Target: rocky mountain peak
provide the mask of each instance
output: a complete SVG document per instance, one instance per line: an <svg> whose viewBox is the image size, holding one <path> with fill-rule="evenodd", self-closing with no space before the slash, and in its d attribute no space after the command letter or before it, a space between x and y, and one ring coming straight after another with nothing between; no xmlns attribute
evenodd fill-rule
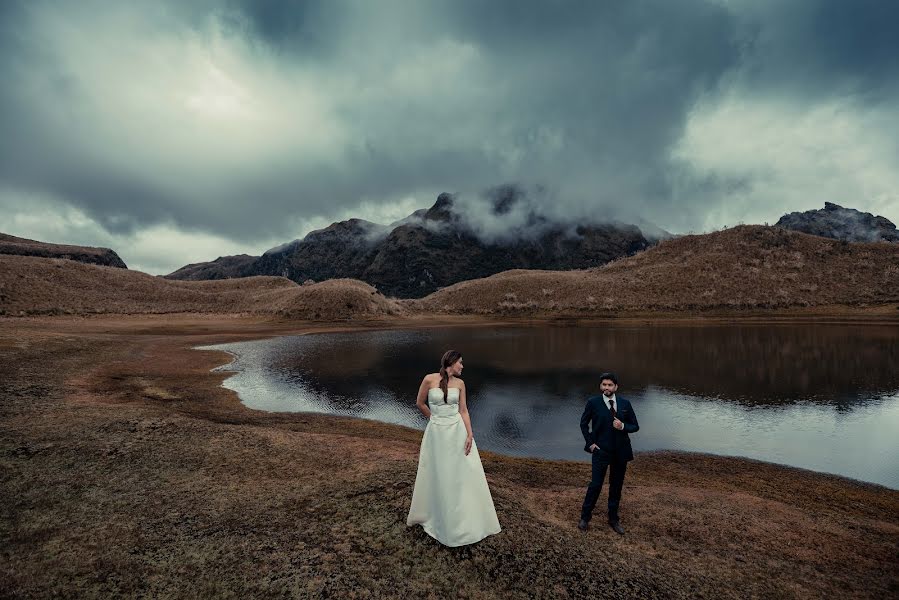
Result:
<svg viewBox="0 0 899 600"><path fill-rule="evenodd" d="M443 191L438 197L435 203L424 215L425 220L441 222L450 222L457 221L458 217L454 211L455 197L451 194Z"/></svg>
<svg viewBox="0 0 899 600"><path fill-rule="evenodd" d="M362 219L352 218L348 220L333 223L325 228L311 232L303 240L329 240L364 237L383 232L387 227Z"/></svg>
<svg viewBox="0 0 899 600"><path fill-rule="evenodd" d="M775 225L788 229L829 238L852 242L899 242L899 232L894 224L884 217L841 206L831 202L825 202L823 209L789 213L780 218Z"/></svg>

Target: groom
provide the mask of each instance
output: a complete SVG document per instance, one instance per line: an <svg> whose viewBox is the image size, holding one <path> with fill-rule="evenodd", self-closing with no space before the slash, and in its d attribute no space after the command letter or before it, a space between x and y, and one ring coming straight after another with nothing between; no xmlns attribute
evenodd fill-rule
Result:
<svg viewBox="0 0 899 600"><path fill-rule="evenodd" d="M587 401L580 423L585 442L584 450L592 454L592 478L587 490L578 527L582 531L586 531L601 490L607 469L610 470L608 506L608 521L611 528L620 535L625 533L620 523L618 512L627 463L634 458L628 434L638 432L639 426L630 401L616 395L619 380L613 372L600 375L600 389L603 395L590 397Z"/></svg>

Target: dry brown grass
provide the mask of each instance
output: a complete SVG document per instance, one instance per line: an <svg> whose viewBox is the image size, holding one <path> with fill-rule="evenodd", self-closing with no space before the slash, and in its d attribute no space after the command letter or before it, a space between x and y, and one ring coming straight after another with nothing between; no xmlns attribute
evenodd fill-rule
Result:
<svg viewBox="0 0 899 600"><path fill-rule="evenodd" d="M646 251L592 270L559 272L547 271L511 271L445 288L421 300L408 302L412 309L426 312L513 315L607 315L622 311L680 311L770 309L840 305L886 304L899 301L899 244L851 244L773 227L741 226L728 230L702 235L692 235L666 241Z"/></svg>
<svg viewBox="0 0 899 600"><path fill-rule="evenodd" d="M185 281L169 280L135 271L84 264L68 260L13 256L0 256L0 315L22 316L50 314L103 314L174 313L178 312L209 313L260 314L293 319L339 320L357 317L397 314L403 310L396 302L385 298L369 285L355 280L333 280L310 285L298 285L283 277L256 277L210 281Z"/></svg>
<svg viewBox="0 0 899 600"><path fill-rule="evenodd" d="M275 414L249 410L219 384L225 375L208 370L229 359L222 353L190 350L191 346L311 330L273 321L183 315L80 318L0 319L0 459L0 597L31 598L63 597L532 598L863 598L894 597L899 589L899 492L831 476L740 459L681 453L641 453L629 469L622 515L628 534L619 538L596 519L597 528L583 535L574 527L590 467L583 463L515 458L482 452L503 532L472 546L448 550L406 522L421 432L382 423L314 414Z"/></svg>

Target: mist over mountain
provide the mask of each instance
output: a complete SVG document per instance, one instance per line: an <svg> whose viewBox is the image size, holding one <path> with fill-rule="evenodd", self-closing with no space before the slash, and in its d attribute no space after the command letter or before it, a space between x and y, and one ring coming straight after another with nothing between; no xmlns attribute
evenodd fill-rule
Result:
<svg viewBox="0 0 899 600"><path fill-rule="evenodd" d="M826 201L823 209L789 213L780 218L776 225L784 228L829 238L852 242L899 242L899 233L894 223L883 217L845 207Z"/></svg>
<svg viewBox="0 0 899 600"><path fill-rule="evenodd" d="M422 297L440 288L460 281L484 277L511 269L569 270L595 267L645 249L670 233L653 226L653 235L648 236L636 225L603 221L603 215L598 215L595 223L561 222L546 216L540 207L547 200L544 190L537 188L529 190L515 185L505 185L490 189L479 197L457 197L448 193L440 194L432 207L416 211L404 219L385 226L359 219L350 219L310 233L303 238L271 249L259 257L239 256L223 257L211 262L189 265L166 276L171 279L218 279L256 275L278 275L299 282L344 278L360 279L374 285L385 295L408 298Z"/></svg>

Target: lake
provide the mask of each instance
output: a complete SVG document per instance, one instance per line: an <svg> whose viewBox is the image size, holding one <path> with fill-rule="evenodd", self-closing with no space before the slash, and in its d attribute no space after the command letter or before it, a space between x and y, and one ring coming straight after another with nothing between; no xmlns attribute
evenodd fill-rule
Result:
<svg viewBox="0 0 899 600"><path fill-rule="evenodd" d="M219 369L236 372L222 384L237 392L244 405L259 410L333 413L425 428L425 419L415 407L415 395L424 374L437 371L442 353L451 348L463 352L468 400L475 437L480 448L510 455L587 461L578 421L587 396L598 393L598 374L611 369L621 379L618 394L631 400L642 429L630 437L635 451L667 449L739 456L838 474L899 489L899 327L848 325L626 325L582 327L470 327L315 334L203 347L233 353L235 361Z"/></svg>

